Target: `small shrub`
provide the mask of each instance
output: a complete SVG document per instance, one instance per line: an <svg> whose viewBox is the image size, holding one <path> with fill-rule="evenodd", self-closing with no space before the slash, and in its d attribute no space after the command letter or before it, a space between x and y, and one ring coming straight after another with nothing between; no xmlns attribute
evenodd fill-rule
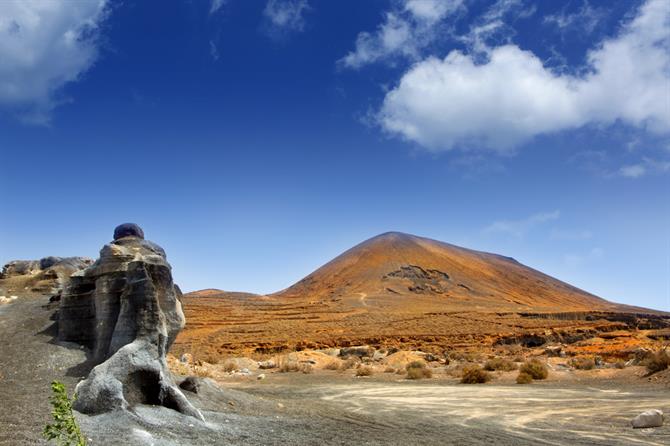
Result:
<svg viewBox="0 0 670 446"><path fill-rule="evenodd" d="M298 370L304 374L309 374L313 373L314 369L314 367L310 364L301 364L298 368Z"/></svg>
<svg viewBox="0 0 670 446"><path fill-rule="evenodd" d="M373 375L374 371L372 367L365 365L364 365L357 367L355 376L360 377L369 376Z"/></svg>
<svg viewBox="0 0 670 446"><path fill-rule="evenodd" d="M477 365L470 365L472 366L467 366L463 369L461 379L461 383L468 384L472 384L485 383L491 380L491 375L486 371Z"/></svg>
<svg viewBox="0 0 670 446"><path fill-rule="evenodd" d="M620 360L614 363L614 367L618 369L623 369L626 367L626 363L624 361Z"/></svg>
<svg viewBox="0 0 670 446"><path fill-rule="evenodd" d="M223 368L224 371L229 373L233 372L237 370L237 366L235 362L229 360L224 363Z"/></svg>
<svg viewBox="0 0 670 446"><path fill-rule="evenodd" d="M652 353L643 361L643 365L645 365L650 375L667 369L670 367L670 356L665 349L661 349L654 353Z"/></svg>
<svg viewBox="0 0 670 446"><path fill-rule="evenodd" d="M534 359L526 362L521 366L520 371L528 374L534 379L539 380L546 379L548 375L548 369L546 365L537 359Z"/></svg>
<svg viewBox="0 0 670 446"><path fill-rule="evenodd" d="M288 360L287 358L281 358L278 362L278 371L281 373L296 372L300 370L299 364L295 361Z"/></svg>
<svg viewBox="0 0 670 446"><path fill-rule="evenodd" d="M516 379L516 383L519 384L528 384L532 382L533 381L533 377L529 374L525 372L520 372L517 377Z"/></svg>
<svg viewBox="0 0 670 446"><path fill-rule="evenodd" d="M596 365L594 359L589 357L576 357L578 358L573 358L569 361L569 365L574 368L580 370L590 370L594 369Z"/></svg>
<svg viewBox="0 0 670 446"><path fill-rule="evenodd" d="M55 440L58 446L86 446L86 441L73 415L72 408L74 397L70 399L67 394L65 386L62 382L52 381L51 386L53 394L49 399L53 409L51 413L54 420L54 424L47 424L43 431L43 436L48 440Z"/></svg>
<svg viewBox="0 0 670 446"><path fill-rule="evenodd" d="M349 358L349 359L344 360L340 365L339 369L342 371L348 370L359 364L359 361L353 358Z"/></svg>
<svg viewBox="0 0 670 446"><path fill-rule="evenodd" d="M488 371L512 371L517 369L517 365L511 361L503 358L494 358L487 361L484 366L484 369Z"/></svg>
<svg viewBox="0 0 670 446"><path fill-rule="evenodd" d="M334 361L327 363L324 368L328 370L339 370L341 366L341 362L339 361L334 360Z"/></svg>
<svg viewBox="0 0 670 446"><path fill-rule="evenodd" d="M397 370L393 367L389 366L384 369L384 373L396 373Z"/></svg>
<svg viewBox="0 0 670 446"><path fill-rule="evenodd" d="M428 369L426 363L422 361L413 361L406 365L407 379L415 379L432 378L432 370Z"/></svg>

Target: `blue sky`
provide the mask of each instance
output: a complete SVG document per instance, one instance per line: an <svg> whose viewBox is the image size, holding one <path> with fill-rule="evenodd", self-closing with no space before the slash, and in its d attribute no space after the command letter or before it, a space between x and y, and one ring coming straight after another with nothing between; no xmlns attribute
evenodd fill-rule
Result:
<svg viewBox="0 0 670 446"><path fill-rule="evenodd" d="M265 293L285 288L357 242L392 229L503 254L610 300L670 311L670 6L665 0L533 2L526 0L420 0L318 1L314 0L134 1L17 1L0 2L0 142L1 176L0 261L56 255L96 255L119 222L139 222L148 237L166 248L177 281L186 291L209 287Z"/></svg>

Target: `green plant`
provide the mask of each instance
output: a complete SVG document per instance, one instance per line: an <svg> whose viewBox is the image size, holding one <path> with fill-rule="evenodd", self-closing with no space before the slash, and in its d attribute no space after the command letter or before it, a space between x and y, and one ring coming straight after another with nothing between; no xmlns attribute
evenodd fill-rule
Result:
<svg viewBox="0 0 670 446"><path fill-rule="evenodd" d="M57 381L52 381L51 386L53 394L49 400L53 408L51 412L54 422L46 425L43 431L43 436L48 440L55 440L58 446L86 446L86 441L73 415L72 407L75 397L69 398L64 384Z"/></svg>
<svg viewBox="0 0 670 446"><path fill-rule="evenodd" d="M520 371L526 373L536 380L546 379L548 375L548 369L546 365L540 361L536 359L531 360L526 362L521 366Z"/></svg>
<svg viewBox="0 0 670 446"><path fill-rule="evenodd" d="M516 364L509 360L502 358L497 357L487 361L484 366L484 369L488 371L494 371L498 370L505 371L512 371L517 369Z"/></svg>
<svg viewBox="0 0 670 446"><path fill-rule="evenodd" d="M479 366L477 365L470 365L472 366L467 366L463 369L461 377L461 383L468 384L472 384L483 383L487 382L491 379L491 375Z"/></svg>
<svg viewBox="0 0 670 446"><path fill-rule="evenodd" d="M525 372L520 372L517 377L516 382L518 384L527 384L532 383L533 379L531 375Z"/></svg>

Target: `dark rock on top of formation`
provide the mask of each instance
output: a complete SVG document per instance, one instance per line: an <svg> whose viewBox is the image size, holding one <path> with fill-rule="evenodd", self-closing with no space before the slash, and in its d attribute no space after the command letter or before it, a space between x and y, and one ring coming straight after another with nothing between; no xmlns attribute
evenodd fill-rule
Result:
<svg viewBox="0 0 670 446"><path fill-rule="evenodd" d="M118 409L129 410L139 404L161 405L201 419L201 413L192 406L172 379L165 356L185 322L180 300L182 294L172 281L171 268L161 247L140 237L124 236L104 246L100 252L100 258L88 268L73 275L70 284L62 295L59 314L59 340L77 342L91 348L95 366L88 377L77 385L75 408L84 413L94 414ZM138 226L136 233L143 234Z"/></svg>
<svg viewBox="0 0 670 446"><path fill-rule="evenodd" d="M116 227L114 231L114 240L118 240L125 237L136 237L144 240L144 233L142 229L136 224L132 223L125 223Z"/></svg>

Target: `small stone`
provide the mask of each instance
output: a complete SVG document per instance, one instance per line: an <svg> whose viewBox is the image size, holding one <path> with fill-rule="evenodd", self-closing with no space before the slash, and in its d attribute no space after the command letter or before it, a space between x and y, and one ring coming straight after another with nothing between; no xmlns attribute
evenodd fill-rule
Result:
<svg viewBox="0 0 670 446"><path fill-rule="evenodd" d="M631 422L633 428L644 428L661 427L663 424L663 412L657 409L654 409L643 412L634 418Z"/></svg>
<svg viewBox="0 0 670 446"><path fill-rule="evenodd" d="M266 375L264 374L259 374L257 377L258 380L262 380L266 378Z"/></svg>

